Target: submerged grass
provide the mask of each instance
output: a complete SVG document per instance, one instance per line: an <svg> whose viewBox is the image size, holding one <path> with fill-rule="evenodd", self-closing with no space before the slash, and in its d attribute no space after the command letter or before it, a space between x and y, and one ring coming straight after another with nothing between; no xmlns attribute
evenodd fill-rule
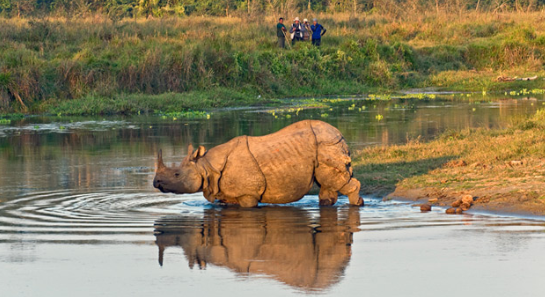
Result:
<svg viewBox="0 0 545 297"><path fill-rule="evenodd" d="M483 91L510 91L514 89L543 89L543 55L545 51L545 26L542 12L514 13L468 12L464 14L431 13L406 15L402 17L376 13L355 16L348 14L322 14L316 15L328 31L320 48L313 47L308 43L299 43L291 50L277 49L275 43L275 16L261 16L257 18L221 17L198 17L112 20L100 15L77 19L55 18L26 19L20 18L0 19L0 110L7 112L47 112L69 114L96 114L148 112L152 110L168 111L239 105L262 104L272 98L389 92L401 89L434 87L444 89ZM541 77L536 81L494 82L498 75L525 77L536 75Z"/></svg>

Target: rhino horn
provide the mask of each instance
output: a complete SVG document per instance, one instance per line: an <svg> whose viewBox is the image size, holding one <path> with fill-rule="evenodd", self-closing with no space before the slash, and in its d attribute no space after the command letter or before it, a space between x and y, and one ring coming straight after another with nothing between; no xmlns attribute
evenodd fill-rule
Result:
<svg viewBox="0 0 545 297"><path fill-rule="evenodd" d="M158 169L166 167L163 161L162 156L162 149L159 149L158 154L158 164L157 162Z"/></svg>

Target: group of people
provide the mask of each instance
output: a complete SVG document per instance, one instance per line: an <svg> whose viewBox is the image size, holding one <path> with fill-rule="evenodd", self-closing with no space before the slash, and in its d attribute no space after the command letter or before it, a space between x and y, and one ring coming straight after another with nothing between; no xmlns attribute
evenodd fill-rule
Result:
<svg viewBox="0 0 545 297"><path fill-rule="evenodd" d="M306 18L301 23L298 17L294 18L294 22L288 31L283 23L284 19L280 17L277 26L278 47L284 48L286 39L290 38L293 47L297 41L307 41L311 40L313 45L320 46L321 42L321 37L325 34L327 30L323 26L318 23L316 18L313 19L313 23L311 26Z"/></svg>

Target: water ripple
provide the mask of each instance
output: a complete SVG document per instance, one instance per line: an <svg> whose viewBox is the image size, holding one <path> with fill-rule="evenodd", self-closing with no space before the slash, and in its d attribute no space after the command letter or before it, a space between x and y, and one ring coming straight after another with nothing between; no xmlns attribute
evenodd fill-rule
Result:
<svg viewBox="0 0 545 297"><path fill-rule="evenodd" d="M133 189L116 190L108 189L100 192L78 193L68 190L46 191L30 193L0 204L0 242L11 242L25 240L37 242L142 242L146 236L152 235L155 222L159 219L163 221L170 216L176 216L176 220L187 227L199 227L202 223L204 212L214 209L219 216L223 210L234 208L207 202L200 194L178 195L153 192L143 193ZM420 213L418 209L407 203L374 199L366 199L366 207L359 209L358 230L367 232L451 226L487 228L502 232L537 233L545 231L543 222L528 220L521 218L473 215L453 216L445 215L442 209L437 209L430 213ZM316 195L309 195L296 202L280 206L261 204L261 208L271 208L278 209L280 215L274 219L294 226L299 223L289 210L295 208L304 211L308 218L318 218L326 208L319 208ZM346 197L340 197L338 204L334 207L342 217L344 209L350 208ZM239 224L242 229L247 223L242 217L233 219L228 223Z"/></svg>
<svg viewBox="0 0 545 297"><path fill-rule="evenodd" d="M144 193L120 191L108 191L92 193L80 193L76 194L65 190L47 192L38 192L26 195L0 204L0 242L23 240L27 237L33 241L76 241L81 239L115 241L127 241L120 236L131 234L151 233L154 219L162 215L170 213L179 213L179 206L186 197L151 193Z"/></svg>

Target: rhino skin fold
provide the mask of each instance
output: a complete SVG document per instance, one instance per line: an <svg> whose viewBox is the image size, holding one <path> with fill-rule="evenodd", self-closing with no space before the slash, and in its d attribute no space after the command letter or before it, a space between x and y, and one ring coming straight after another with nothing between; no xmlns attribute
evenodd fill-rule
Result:
<svg viewBox="0 0 545 297"><path fill-rule="evenodd" d="M259 202L277 204L295 202L309 192L314 182L320 186L319 203L325 206L336 204L339 192L348 196L351 205L363 206L364 200L359 196L360 182L354 178L349 149L343 136L338 129L324 122L315 120L305 120L290 125L274 133L262 136L238 136L227 142L207 150L202 145L195 149L189 144L188 153L179 166L168 167L163 163L161 150L159 150L156 174L152 185L162 192L170 192L179 194L203 192L205 198L212 203L217 200L224 203L241 205L243 207L255 207Z"/></svg>

